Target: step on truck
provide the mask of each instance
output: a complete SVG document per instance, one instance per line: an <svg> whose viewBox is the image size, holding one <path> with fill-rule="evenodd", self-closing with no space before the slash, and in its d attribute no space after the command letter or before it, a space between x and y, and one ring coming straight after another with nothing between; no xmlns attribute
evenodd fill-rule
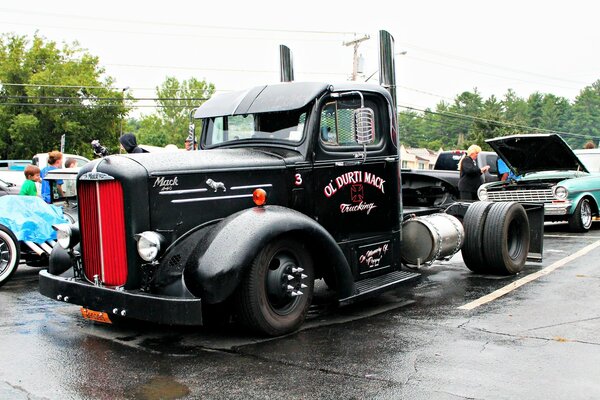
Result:
<svg viewBox="0 0 600 400"><path fill-rule="evenodd" d="M52 252L48 270L40 273L40 293L56 300L78 305L86 318L105 321L127 318L177 325L203 325L215 310L229 312L238 323L262 335L282 335L301 327L312 300L315 280L323 279L341 306L398 286L418 276L414 268L452 255L461 249L467 267L480 273L513 274L522 270L531 246L541 255L541 226L534 207L527 210L517 203L456 203L442 210L433 208L403 209L396 116L393 38L386 32L380 31L380 85L347 82L341 84L284 82L216 96L193 112L200 151L109 156L83 166L77 180L79 224L56 226L59 245Z"/></svg>

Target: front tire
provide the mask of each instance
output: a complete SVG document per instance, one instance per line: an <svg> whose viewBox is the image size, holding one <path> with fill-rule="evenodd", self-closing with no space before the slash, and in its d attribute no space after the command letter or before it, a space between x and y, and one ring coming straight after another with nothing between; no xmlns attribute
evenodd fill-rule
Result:
<svg viewBox="0 0 600 400"><path fill-rule="evenodd" d="M590 203L588 199L584 198L579 201L573 214L569 218L568 223L570 231L576 233L582 233L587 232L591 228L592 222L592 211Z"/></svg>
<svg viewBox="0 0 600 400"><path fill-rule="evenodd" d="M20 251L19 244L15 236L8 228L3 225L0 225L0 286L4 285L16 271L20 261Z"/></svg>
<svg viewBox="0 0 600 400"><path fill-rule="evenodd" d="M314 272L312 259L304 246L295 240L285 239L280 239L272 242L263 248L254 260L242 283L238 293L237 310L239 321L251 331L272 336L282 335L297 330L303 323L312 300L314 281Z"/></svg>

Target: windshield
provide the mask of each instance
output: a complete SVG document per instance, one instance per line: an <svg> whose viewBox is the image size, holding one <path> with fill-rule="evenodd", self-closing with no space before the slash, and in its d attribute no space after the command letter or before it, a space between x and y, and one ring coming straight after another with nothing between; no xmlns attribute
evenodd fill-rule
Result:
<svg viewBox="0 0 600 400"><path fill-rule="evenodd" d="M238 115L207 118L203 122L204 129L202 142L205 147L212 147L226 143L230 143L242 141L279 142L284 142L290 144L296 144L302 141L304 134L304 130L306 119L306 112L302 110L280 112Z"/></svg>

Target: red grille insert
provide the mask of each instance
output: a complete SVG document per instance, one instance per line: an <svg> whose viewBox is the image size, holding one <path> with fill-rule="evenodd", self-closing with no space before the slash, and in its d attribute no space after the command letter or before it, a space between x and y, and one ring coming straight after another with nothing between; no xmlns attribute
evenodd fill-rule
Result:
<svg viewBox="0 0 600 400"><path fill-rule="evenodd" d="M124 285L127 279L127 262L125 236L123 194L122 187L119 181L109 180L111 181L81 181L78 190L82 252L84 267L84 272L87 279L93 282L94 276L98 275L102 283L109 286L119 286Z"/></svg>

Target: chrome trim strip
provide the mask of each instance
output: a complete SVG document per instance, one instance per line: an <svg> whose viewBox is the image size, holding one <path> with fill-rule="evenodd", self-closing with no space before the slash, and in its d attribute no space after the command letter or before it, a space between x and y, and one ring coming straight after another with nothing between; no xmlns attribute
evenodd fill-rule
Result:
<svg viewBox="0 0 600 400"><path fill-rule="evenodd" d="M200 188L198 189L187 189L183 190L167 191L163 191L159 192L159 195L169 195L186 194L202 192L205 192L209 190L205 188Z"/></svg>
<svg viewBox="0 0 600 400"><path fill-rule="evenodd" d="M186 203L191 202L210 201L227 199L244 198L248 198L248 197L252 198L254 196L251 194L244 194L246 195L241 195L221 196L217 196L201 198L185 199L176 199L171 201L171 203Z"/></svg>
<svg viewBox="0 0 600 400"><path fill-rule="evenodd" d="M258 184L254 185L238 186L230 187L230 191L231 190L250 189L266 187L273 187L273 185L271 184Z"/></svg>

